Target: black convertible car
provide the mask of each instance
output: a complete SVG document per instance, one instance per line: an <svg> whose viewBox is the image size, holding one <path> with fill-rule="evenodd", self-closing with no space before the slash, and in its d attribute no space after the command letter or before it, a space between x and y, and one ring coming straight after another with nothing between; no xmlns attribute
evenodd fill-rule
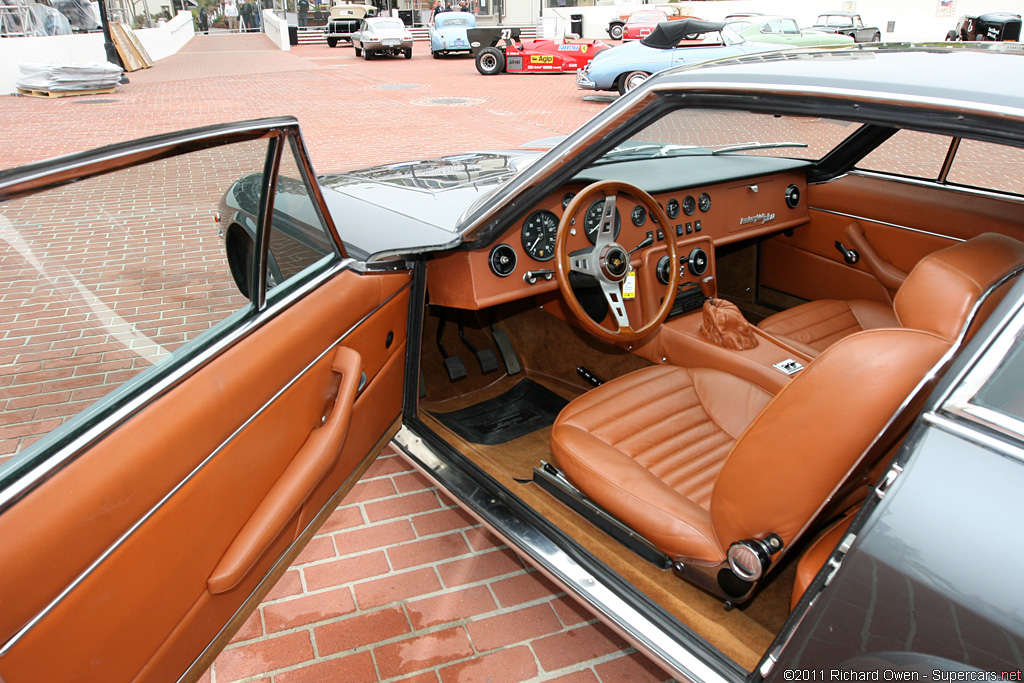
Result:
<svg viewBox="0 0 1024 683"><path fill-rule="evenodd" d="M2 232L19 264L4 295L15 325L63 335L32 382L82 382L100 373L107 383L68 403L74 413L0 468L0 677L4 680L196 680L378 453L391 443L488 528L674 676L690 681L1020 680L1024 657L1024 599L1017 570L1024 560L1015 532L1024 516L1024 282L1024 122L1024 60L1000 45L893 49L881 46L765 53L657 75L548 151L493 150L325 176L314 176L295 120L277 119L216 126L123 144L0 173ZM6 395L31 397L34 385L14 385Z"/></svg>

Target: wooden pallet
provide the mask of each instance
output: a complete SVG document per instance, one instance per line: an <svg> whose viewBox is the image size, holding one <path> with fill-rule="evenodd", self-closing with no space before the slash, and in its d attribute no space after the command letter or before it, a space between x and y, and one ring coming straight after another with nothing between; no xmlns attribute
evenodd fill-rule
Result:
<svg viewBox="0 0 1024 683"><path fill-rule="evenodd" d="M32 97L53 98L58 98L72 96L98 94L110 94L115 92L115 87L84 90L56 91L36 90L19 88L18 89L19 94Z"/></svg>

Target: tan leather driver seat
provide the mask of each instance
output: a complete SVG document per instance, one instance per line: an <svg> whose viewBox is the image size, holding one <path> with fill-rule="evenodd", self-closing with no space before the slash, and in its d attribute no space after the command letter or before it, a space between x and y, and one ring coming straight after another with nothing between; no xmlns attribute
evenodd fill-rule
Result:
<svg viewBox="0 0 1024 683"><path fill-rule="evenodd" d="M603 385L572 401L561 413L552 430L552 451L557 464L580 490L683 566L682 575L725 597L743 599L743 589L722 585L722 570L733 543L776 535L786 549L807 527L907 397L954 342L979 297L1004 274L1024 263L1024 244L1005 238L958 244L919 265L920 275L896 297L896 310L907 327L870 330L849 335L826 350L774 397L743 379L712 369L656 366L633 372ZM943 301L930 304L932 290L941 286Z"/></svg>
<svg viewBox="0 0 1024 683"><path fill-rule="evenodd" d="M814 357L839 340L859 331L886 327L913 326L902 316L897 315L896 306L869 300L817 300L796 306L768 317L758 324L758 328L796 349ZM949 263L951 253L954 260L971 254L982 255L1008 245L1010 249L1019 242L1006 236L988 233L931 254L922 259L908 276L896 295L898 301L906 288L916 289L919 298L913 305L924 305L926 298L931 298L933 304L941 304L944 294L944 282L933 277L934 268L955 267L955 263ZM924 291L915 281L923 278L929 283L930 291ZM912 307L905 304L901 308L905 313Z"/></svg>

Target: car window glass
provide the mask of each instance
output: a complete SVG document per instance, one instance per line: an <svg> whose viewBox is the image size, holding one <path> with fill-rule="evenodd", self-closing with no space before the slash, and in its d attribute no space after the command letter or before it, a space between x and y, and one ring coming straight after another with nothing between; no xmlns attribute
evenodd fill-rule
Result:
<svg viewBox="0 0 1024 683"><path fill-rule="evenodd" d="M1024 421L1024 346L1018 345L1005 359L993 375L972 400L972 403L985 407Z"/></svg>
<svg viewBox="0 0 1024 683"><path fill-rule="evenodd" d="M860 169L911 177L934 180L938 178L950 144L950 138L943 136L907 130L900 130L868 154L856 165Z"/></svg>
<svg viewBox="0 0 1024 683"><path fill-rule="evenodd" d="M862 19L858 15L853 21L854 26L857 28L863 28L864 25Z"/></svg>
<svg viewBox="0 0 1024 683"><path fill-rule="evenodd" d="M765 24L761 29L761 33L775 33L779 32L778 27L778 22L773 21Z"/></svg>
<svg viewBox="0 0 1024 683"><path fill-rule="evenodd" d="M1024 149L965 139L959 145L947 176L948 183L1024 195Z"/></svg>
<svg viewBox="0 0 1024 683"><path fill-rule="evenodd" d="M157 370L195 345L196 338L247 308L248 301L236 288L215 219L224 190L240 177L263 169L268 143L252 141L198 151L84 180L0 204L0 236L2 240L0 286L4 296L3 335L0 350L0 397L5 411L0 438L0 461L21 452L119 387L125 386L149 369Z"/></svg>
<svg viewBox="0 0 1024 683"><path fill-rule="evenodd" d="M269 257L267 261L267 280L268 296L275 296L287 288L276 289L281 285L304 273L312 273L318 264L323 265L338 257L334 243L298 166L294 149L288 149L282 156L278 177L271 224Z"/></svg>
<svg viewBox="0 0 1024 683"><path fill-rule="evenodd" d="M791 19L784 19L779 22L781 29L783 33L792 34L799 34L799 29L795 21Z"/></svg>
<svg viewBox="0 0 1024 683"><path fill-rule="evenodd" d="M714 148L752 143L803 143L808 147L784 147L734 152L740 154L808 159L819 159L856 130L860 124L813 117L774 116L770 115L719 110L679 109L668 114L636 134L620 147L631 144L656 143ZM675 150L670 153L684 153L686 150Z"/></svg>

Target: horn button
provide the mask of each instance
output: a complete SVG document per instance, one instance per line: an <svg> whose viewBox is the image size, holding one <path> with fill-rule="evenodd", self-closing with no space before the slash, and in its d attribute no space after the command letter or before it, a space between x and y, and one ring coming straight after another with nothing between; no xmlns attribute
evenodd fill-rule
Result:
<svg viewBox="0 0 1024 683"><path fill-rule="evenodd" d="M614 282L622 281L629 269L629 257L623 247L613 243L605 247L602 251L600 258L601 270L603 275L610 280Z"/></svg>

